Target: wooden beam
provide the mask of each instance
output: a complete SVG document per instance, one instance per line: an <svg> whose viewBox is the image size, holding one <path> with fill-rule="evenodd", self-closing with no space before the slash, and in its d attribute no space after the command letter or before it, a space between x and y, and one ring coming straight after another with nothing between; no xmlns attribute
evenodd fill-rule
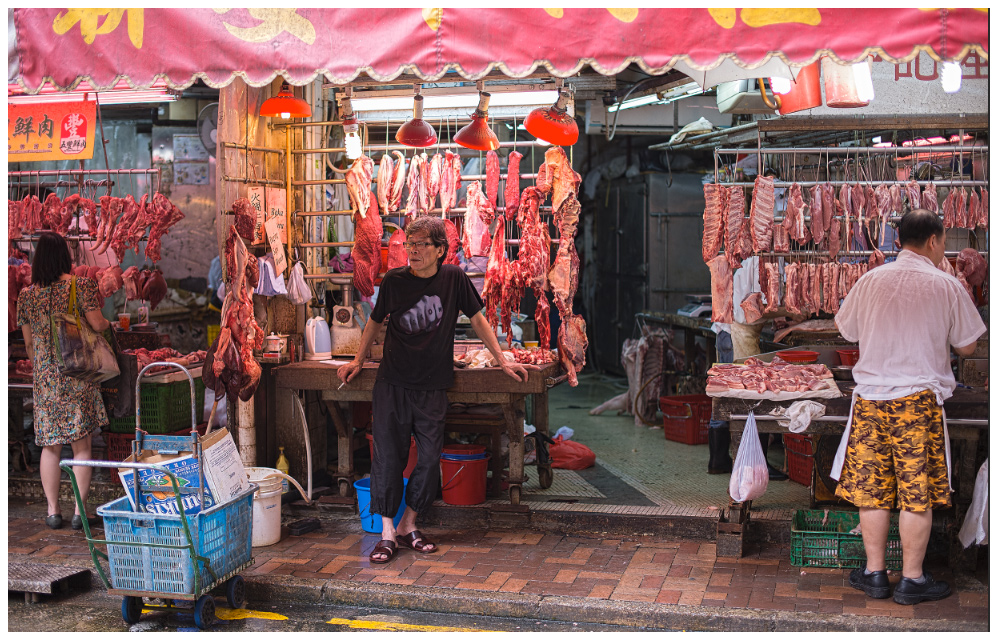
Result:
<svg viewBox="0 0 998 640"><path fill-rule="evenodd" d="M843 130L898 129L950 129L954 128L973 129L987 129L989 125L988 114L963 115L959 114L927 114L906 116L862 116L777 118L757 121L759 131L820 131Z"/></svg>

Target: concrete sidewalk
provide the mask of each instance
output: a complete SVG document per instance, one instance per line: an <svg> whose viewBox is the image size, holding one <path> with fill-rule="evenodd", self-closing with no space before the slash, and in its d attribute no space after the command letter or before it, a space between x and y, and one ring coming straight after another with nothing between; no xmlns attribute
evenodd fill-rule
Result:
<svg viewBox="0 0 998 640"><path fill-rule="evenodd" d="M244 572L251 604L272 601L348 604L383 608L612 624L641 628L727 631L989 631L989 587L976 578L930 561L927 565L937 579L949 581L954 594L942 601L902 607L891 600L873 600L848 585L848 570L791 567L789 547L782 544L753 545L742 558L717 557L714 542L660 535L571 535L521 529L444 529L429 525L422 530L439 544L439 552L425 556L403 548L389 565L373 565L367 557L380 535L363 533L357 515L285 506L284 522L318 514L322 529L298 537L285 534L277 545L253 549L255 564ZM84 536L68 528L54 531L44 527L44 502L11 498L8 507L8 561L53 563L93 568Z"/></svg>

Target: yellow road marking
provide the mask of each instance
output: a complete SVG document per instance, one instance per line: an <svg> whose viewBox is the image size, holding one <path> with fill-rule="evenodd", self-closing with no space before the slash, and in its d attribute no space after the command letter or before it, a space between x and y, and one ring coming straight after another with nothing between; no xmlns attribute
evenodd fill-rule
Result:
<svg viewBox="0 0 998 640"><path fill-rule="evenodd" d="M288 620L287 616L275 613L245 609L232 609L224 607L217 607L215 610L215 617L224 620L237 620L253 618L260 619L282 621ZM153 613L159 611L167 611L178 608L172 607L153 605L145 605L142 610L142 614Z"/></svg>
<svg viewBox="0 0 998 640"><path fill-rule="evenodd" d="M345 626L355 629L361 629L377 631L395 631L440 632L492 632L492 630L454 627L446 627L426 625L413 625L401 623L373 621L355 620L334 618L326 622L329 624Z"/></svg>

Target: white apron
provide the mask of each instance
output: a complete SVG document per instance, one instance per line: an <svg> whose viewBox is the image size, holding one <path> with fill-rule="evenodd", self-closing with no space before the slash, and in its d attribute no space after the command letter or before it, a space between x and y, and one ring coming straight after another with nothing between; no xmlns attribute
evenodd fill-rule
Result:
<svg viewBox="0 0 998 640"><path fill-rule="evenodd" d="M851 432L854 410L858 395L854 389L852 397L850 409L845 429L835 456L833 462L830 477L838 481L840 478ZM947 479L951 493L954 492L951 476L951 467L950 444L945 410L941 409L944 434L945 460L947 471ZM942 407L943 403L936 394L938 406Z"/></svg>

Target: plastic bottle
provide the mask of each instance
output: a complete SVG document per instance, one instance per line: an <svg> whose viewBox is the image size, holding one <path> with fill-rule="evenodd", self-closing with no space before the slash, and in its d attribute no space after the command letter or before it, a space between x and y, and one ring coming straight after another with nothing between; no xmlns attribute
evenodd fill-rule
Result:
<svg viewBox="0 0 998 640"><path fill-rule="evenodd" d="M279 447L279 456L275 465L275 468L279 471L285 474L289 474L290 467L287 459L284 454L284 447ZM289 489L289 485L287 479L282 479L282 494L288 493Z"/></svg>

